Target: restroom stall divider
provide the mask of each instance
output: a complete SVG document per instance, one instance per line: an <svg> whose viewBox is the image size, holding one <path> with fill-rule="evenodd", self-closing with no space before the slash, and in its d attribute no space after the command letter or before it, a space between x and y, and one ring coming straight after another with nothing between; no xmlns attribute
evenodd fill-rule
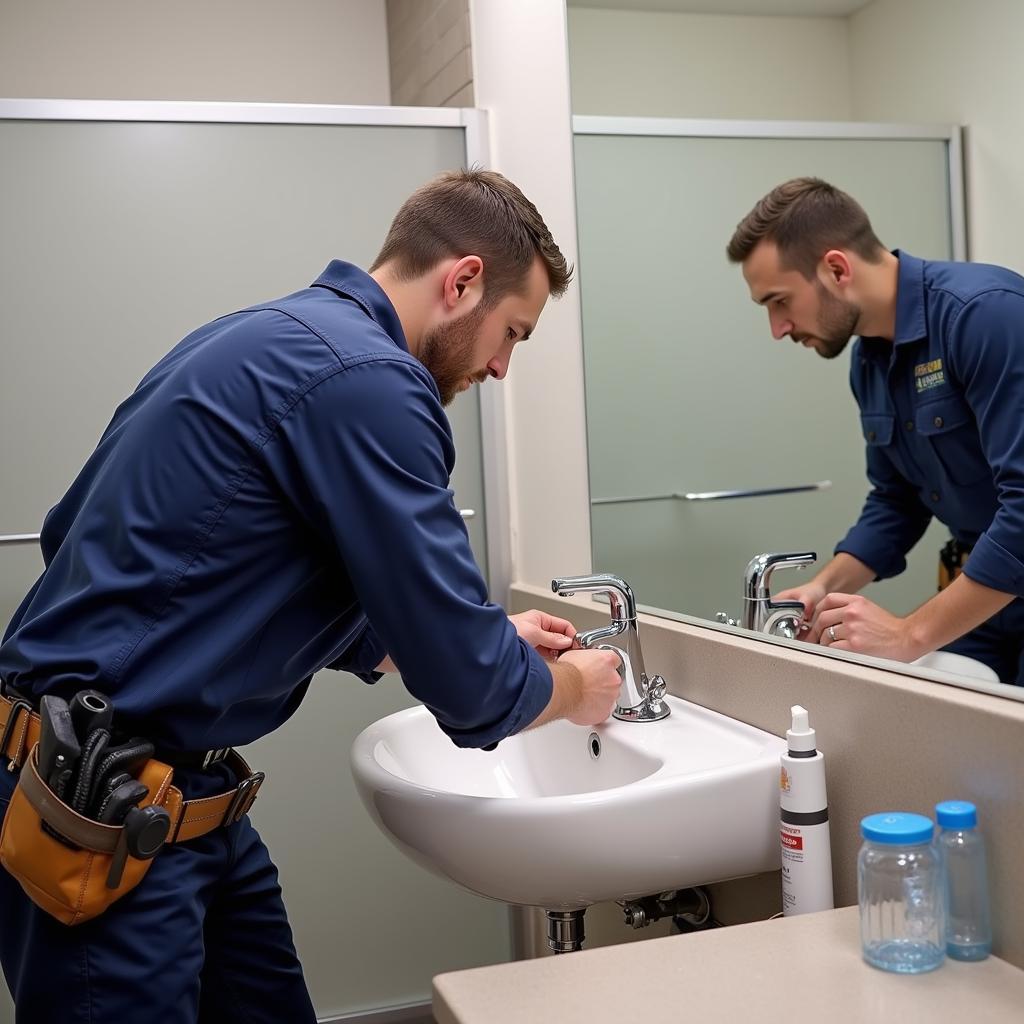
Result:
<svg viewBox="0 0 1024 1024"><path fill-rule="evenodd" d="M306 287L334 257L369 266L399 205L414 189L442 170L488 164L486 114L476 109L126 101L0 100L0 342L3 352L0 412L3 490L0 535L36 534L48 509L59 499L93 448L116 405L160 357L191 330L218 315ZM356 734L369 722L414 703L393 675L368 688L349 675L325 671L316 676L301 709L282 729L247 748L247 757L269 777L252 815L278 865L298 949L319 1016L407 1020L427 1005L434 973L509 959L508 910L429 875L390 846L361 807L351 780L347 753ZM495 601L506 602L511 570L503 409L499 389L486 387L468 391L448 410L459 453L452 488ZM4 627L42 567L35 543L10 543L1 549L0 614Z"/></svg>
<svg viewBox="0 0 1024 1024"><path fill-rule="evenodd" d="M724 250L737 224L766 192L789 177L820 176L848 192L865 207L883 244L929 259L967 258L960 129L956 126L825 122L785 122L574 116L573 122L594 566L626 576L644 606L713 619L718 611L738 619L743 595L743 571L750 558L764 551L817 551L819 569L858 515L868 492L860 419L848 382L849 348L833 362L773 341L765 310L753 305L739 267L729 264ZM866 594L898 614L908 611L934 592L938 551L949 533L934 521L900 577L867 587ZM805 574L777 573L773 585L777 591L807 580ZM632 260L642 272L623 275Z"/></svg>

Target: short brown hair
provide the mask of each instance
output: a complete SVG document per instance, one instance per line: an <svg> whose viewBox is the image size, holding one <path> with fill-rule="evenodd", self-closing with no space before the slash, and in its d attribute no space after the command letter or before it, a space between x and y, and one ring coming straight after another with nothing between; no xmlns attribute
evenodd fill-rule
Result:
<svg viewBox="0 0 1024 1024"><path fill-rule="evenodd" d="M537 210L516 185L497 172L475 169L445 172L417 190L399 210L371 270L391 262L399 278L407 280L422 276L444 258L478 254L485 263L484 292L489 306L509 293L525 290L528 273L535 257L539 255L547 271L550 294L558 298L565 292L574 270L568 265Z"/></svg>
<svg viewBox="0 0 1024 1024"><path fill-rule="evenodd" d="M871 263L879 262L883 248L864 210L851 196L817 177L801 177L784 182L763 197L738 225L727 247L728 259L735 263L743 263L762 239L771 241L777 246L782 266L801 272L806 279L811 279L821 258L830 248L847 248Z"/></svg>

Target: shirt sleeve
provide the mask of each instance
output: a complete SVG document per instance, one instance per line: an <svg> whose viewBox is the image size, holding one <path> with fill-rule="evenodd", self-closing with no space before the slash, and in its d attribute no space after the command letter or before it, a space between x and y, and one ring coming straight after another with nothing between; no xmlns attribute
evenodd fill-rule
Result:
<svg viewBox="0 0 1024 1024"><path fill-rule="evenodd" d="M338 553L373 632L366 651L351 655L360 659L377 645L393 659L409 692L429 708L444 731L460 746L484 748L526 726L545 708L552 694L551 672L538 653L521 639L502 608L490 602L448 483L455 453L449 425L427 371L409 361L383 357L362 360L326 377L305 393L282 419L274 439L266 447L267 459L298 510Z"/></svg>
<svg viewBox="0 0 1024 1024"><path fill-rule="evenodd" d="M948 357L953 375L960 385L977 422L982 449L993 474L999 506L990 526L977 541L965 566L965 574L978 583L1004 593L1024 596L1024 416L1022 412L1024 381L1024 295L1000 290L984 293L965 305L950 328Z"/></svg>
<svg viewBox="0 0 1024 1024"><path fill-rule="evenodd" d="M881 443L866 443L866 472L871 488L858 520L836 547L834 553L849 553L874 571L877 579L891 578L903 572L906 567L906 555L921 538L931 519L931 511L922 504L916 490L894 466L884 448L893 441L894 416L874 417L862 413L865 435L870 440L878 439ZM857 352L851 364L851 388L860 405L860 386L856 374Z"/></svg>
<svg viewBox="0 0 1024 1024"><path fill-rule="evenodd" d="M332 670L349 672L368 684L374 684L385 674L374 670L387 657L387 652L368 621L360 633L339 658L326 666Z"/></svg>
<svg viewBox="0 0 1024 1024"><path fill-rule="evenodd" d="M900 575L906 568L906 555L923 535L931 519L931 513L920 501L915 488L904 479L877 445L867 445L867 476L872 486L857 522L835 548L835 553L845 552L854 556L874 571L878 580Z"/></svg>

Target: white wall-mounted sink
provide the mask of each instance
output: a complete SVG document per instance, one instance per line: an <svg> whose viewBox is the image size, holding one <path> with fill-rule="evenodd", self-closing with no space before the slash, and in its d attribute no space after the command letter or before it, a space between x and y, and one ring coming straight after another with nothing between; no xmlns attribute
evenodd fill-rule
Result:
<svg viewBox="0 0 1024 1024"><path fill-rule="evenodd" d="M925 668L951 673L986 682L1000 682L998 674L990 667L984 663L972 658L952 652L939 650L929 653L915 660L912 664Z"/></svg>
<svg viewBox="0 0 1024 1024"><path fill-rule="evenodd" d="M477 893L503 902L569 911L612 899L633 898L779 868L778 809L779 756L785 749L785 740L674 697L667 697L672 715L654 724L610 721L592 729L561 721L505 739L494 752L456 749L424 707L409 709L380 720L359 734L352 748L353 773L364 804L383 832L402 850L426 868Z"/></svg>

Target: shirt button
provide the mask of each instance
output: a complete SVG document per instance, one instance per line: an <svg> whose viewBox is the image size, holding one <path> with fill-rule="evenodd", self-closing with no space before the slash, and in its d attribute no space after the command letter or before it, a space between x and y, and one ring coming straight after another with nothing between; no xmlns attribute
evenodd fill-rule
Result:
<svg viewBox="0 0 1024 1024"><path fill-rule="evenodd" d="M877 436L875 431L869 431L867 435L868 441L873 442L875 441Z"/></svg>
<svg viewBox="0 0 1024 1024"><path fill-rule="evenodd" d="M935 427L940 429L943 425L943 418L940 416L936 416L933 421Z"/></svg>
<svg viewBox="0 0 1024 1024"><path fill-rule="evenodd" d="M932 503L936 503L940 500L940 496L938 492L933 491L930 496Z"/></svg>
<svg viewBox="0 0 1024 1024"><path fill-rule="evenodd" d="M914 425L913 421L906 421L905 426L906 431L914 431Z"/></svg>

